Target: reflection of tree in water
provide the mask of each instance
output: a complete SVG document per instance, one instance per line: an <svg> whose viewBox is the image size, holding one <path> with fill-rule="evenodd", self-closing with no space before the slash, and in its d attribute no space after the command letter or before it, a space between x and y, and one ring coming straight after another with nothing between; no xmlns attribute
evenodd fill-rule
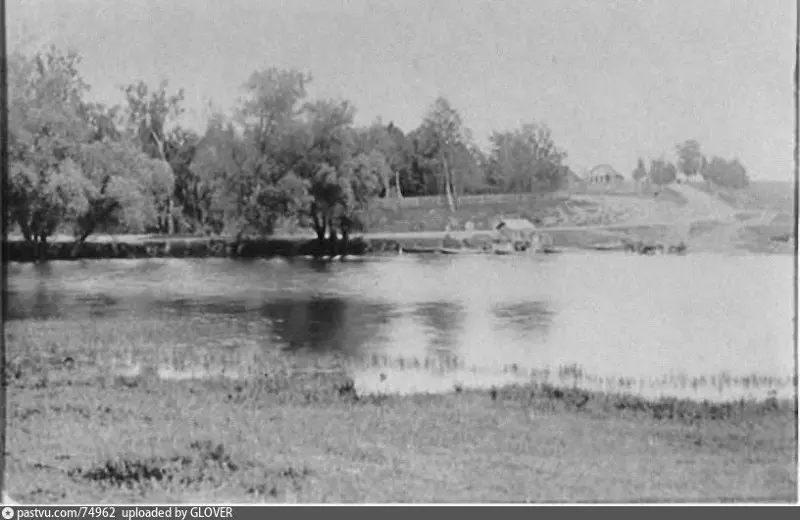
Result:
<svg viewBox="0 0 800 520"><path fill-rule="evenodd" d="M3 310L7 319L50 319L62 316L64 300L64 294L53 286L52 280L54 276L52 264L46 263L33 264L33 276L36 280L35 287L31 293L26 294L22 292L4 290L7 308Z"/></svg>
<svg viewBox="0 0 800 520"><path fill-rule="evenodd" d="M120 309L118 307L119 299L102 293L100 294L79 296L75 298L76 303L84 308L91 318L108 317L119 313Z"/></svg>
<svg viewBox="0 0 800 520"><path fill-rule="evenodd" d="M353 353L360 351L366 343L376 337L382 324L387 320L388 309L385 305L362 302L332 297L306 299L287 299L272 301L264 304L261 309L262 314L270 319L273 332L289 350L298 350L306 348L316 351L339 351Z"/></svg>
<svg viewBox="0 0 800 520"><path fill-rule="evenodd" d="M532 302L523 302L495 305L492 310L493 314L500 322L505 327L524 334L529 334L535 332L542 333L546 333L552 323L552 319L554 312L549 307L547 303L542 301L536 301Z"/></svg>
<svg viewBox="0 0 800 520"><path fill-rule="evenodd" d="M432 332L431 348L435 350L441 350L456 351L459 340L459 333L462 328L467 315L462 305L456 302L448 301L435 301L417 304L413 311L413 315L419 318L425 328Z"/></svg>

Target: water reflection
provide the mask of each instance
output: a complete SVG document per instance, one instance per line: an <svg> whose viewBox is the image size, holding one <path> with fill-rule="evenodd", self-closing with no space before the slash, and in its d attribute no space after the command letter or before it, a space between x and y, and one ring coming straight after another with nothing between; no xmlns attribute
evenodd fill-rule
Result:
<svg viewBox="0 0 800 520"><path fill-rule="evenodd" d="M85 306L89 315L92 319L96 319L113 316L115 313L115 309L119 303L119 298L115 298L103 293L93 295L80 295L75 298L76 303L80 305Z"/></svg>
<svg viewBox="0 0 800 520"><path fill-rule="evenodd" d="M258 330L258 348L281 348L296 353L341 352L357 358L372 351L384 357L422 360L456 354L461 365L495 373L509 363L532 369L578 364L600 377L656 377L679 372L690 376L717 373L787 375L793 371L792 259L787 257L729 257L709 255L646 258L611 255L560 255L558 259L470 257L460 258L403 258L356 262L318 263L302 261L162 260L71 262L10 267L7 288L9 319L47 319L106 320L123 314L134 319L202 319L210 323L235 318L246 331ZM386 372L380 365L355 371L369 380L372 368Z"/></svg>
<svg viewBox="0 0 800 520"><path fill-rule="evenodd" d="M409 315L412 320L406 320L405 324L413 324L428 332L429 340L425 346L435 351L441 350L454 352L458 350L460 332L467 320L475 317L467 316L464 306L456 302L446 301L437 301L433 302L424 302L414 305ZM394 335L401 336L400 332L395 329Z"/></svg>
<svg viewBox="0 0 800 520"><path fill-rule="evenodd" d="M54 288L54 267L50 264L32 264L31 269L33 277L24 289L7 292L7 300L6 319L20 319L26 317L33 317L37 319L51 319L61 317L65 304L65 299L62 292Z"/></svg>
<svg viewBox="0 0 800 520"><path fill-rule="evenodd" d="M531 334L545 329L552 318L553 312L545 301L531 301L529 302L516 302L512 303L495 305L492 309L494 316L515 332L521 335Z"/></svg>
<svg viewBox="0 0 800 520"><path fill-rule="evenodd" d="M387 319L385 306L368 302L351 301L341 298L313 297L306 299L280 299L264 303L259 310L259 314L269 319L273 334L287 350L294 351L306 350L318 353L337 351L348 353L358 352L376 336L382 323Z"/></svg>

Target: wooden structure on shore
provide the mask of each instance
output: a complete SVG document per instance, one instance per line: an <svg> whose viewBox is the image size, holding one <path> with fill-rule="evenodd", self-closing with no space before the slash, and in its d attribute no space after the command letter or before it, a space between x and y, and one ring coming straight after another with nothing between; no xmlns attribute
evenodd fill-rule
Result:
<svg viewBox="0 0 800 520"><path fill-rule="evenodd" d="M537 228L533 223L526 219L520 219L512 218L510 219L502 219L494 226L495 237L493 251L500 253L524 252L531 249L535 242L538 242L536 235Z"/></svg>

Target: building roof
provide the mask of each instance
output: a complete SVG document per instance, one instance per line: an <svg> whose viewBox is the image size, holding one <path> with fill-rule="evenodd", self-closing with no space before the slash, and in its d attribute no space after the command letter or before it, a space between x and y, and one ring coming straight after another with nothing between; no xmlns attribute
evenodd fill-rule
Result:
<svg viewBox="0 0 800 520"><path fill-rule="evenodd" d="M514 231L534 230L537 228L533 223L526 219L503 219L496 225L495 229L498 230L505 228Z"/></svg>
<svg viewBox="0 0 800 520"><path fill-rule="evenodd" d="M594 167L586 174L585 178L591 178L595 177L608 175L612 177L621 178L625 179L623 175L622 175L609 165L605 164L601 164Z"/></svg>

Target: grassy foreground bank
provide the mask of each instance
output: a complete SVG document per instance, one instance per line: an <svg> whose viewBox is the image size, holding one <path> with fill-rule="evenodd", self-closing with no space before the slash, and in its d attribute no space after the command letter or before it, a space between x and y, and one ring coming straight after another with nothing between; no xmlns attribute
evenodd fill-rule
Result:
<svg viewBox="0 0 800 520"><path fill-rule="evenodd" d="M8 358L8 486L13 499L40 503L185 502L510 502L533 501L797 501L796 403L777 399L719 404L669 400L657 401L534 385L520 385L491 390L466 390L445 395L391 396L359 396L336 363L314 363L247 342L238 325L204 322L177 324L174 328L113 320L79 324L64 322L10 323L6 331ZM140 360L176 355L178 339L192 346L185 351L239 349L238 362L251 368L248 380L212 379L164 380L145 370L133 377L108 368L134 351ZM213 332L218 339L237 335L238 348L229 341L203 340Z"/></svg>

